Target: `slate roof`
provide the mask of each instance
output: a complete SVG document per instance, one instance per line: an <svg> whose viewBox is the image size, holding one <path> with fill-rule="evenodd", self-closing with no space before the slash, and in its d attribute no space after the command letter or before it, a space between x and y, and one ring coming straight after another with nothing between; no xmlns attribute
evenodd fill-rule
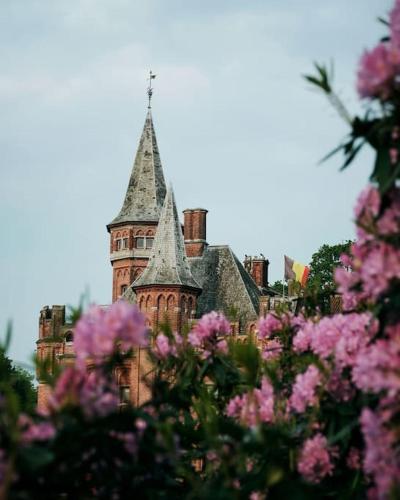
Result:
<svg viewBox="0 0 400 500"><path fill-rule="evenodd" d="M156 234L152 253L147 266L140 277L132 284L133 289L138 286L153 285L181 285L199 289L199 285L192 275L186 255L181 225L179 220L173 190L169 187L166 194L164 204L162 209Z"/></svg>
<svg viewBox="0 0 400 500"><path fill-rule="evenodd" d="M238 312L243 324L258 319L260 290L228 245L208 246L201 257L188 258L193 276L202 288L202 292L197 300L198 316L213 310L222 311L227 313L233 306Z"/></svg>
<svg viewBox="0 0 400 500"><path fill-rule="evenodd" d="M127 222L154 221L158 221L166 192L166 187L151 113L150 109L147 114L142 134L140 140L128 186L123 205L118 215L109 225Z"/></svg>

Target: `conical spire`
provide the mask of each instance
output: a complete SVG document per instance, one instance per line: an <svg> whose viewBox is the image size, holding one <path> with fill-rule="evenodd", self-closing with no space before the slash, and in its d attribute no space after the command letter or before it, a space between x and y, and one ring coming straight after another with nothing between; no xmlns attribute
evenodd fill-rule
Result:
<svg viewBox="0 0 400 500"><path fill-rule="evenodd" d="M110 225L125 222L158 221L161 209L164 201L166 189L152 118L150 109L147 114L143 130L136 155L124 202L120 212Z"/></svg>
<svg viewBox="0 0 400 500"><path fill-rule="evenodd" d="M201 288L192 276L185 252L183 236L181 226L179 220L172 187L170 186L167 191L164 203L160 217L151 257L147 266L143 273L133 284L133 288L140 286L153 285L181 285L199 289Z"/></svg>

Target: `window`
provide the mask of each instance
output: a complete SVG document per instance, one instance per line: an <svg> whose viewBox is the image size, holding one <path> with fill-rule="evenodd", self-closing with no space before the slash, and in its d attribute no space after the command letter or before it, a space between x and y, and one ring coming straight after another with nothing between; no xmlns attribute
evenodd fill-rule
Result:
<svg viewBox="0 0 400 500"><path fill-rule="evenodd" d="M136 240L136 248L140 249L144 249L145 247L145 238L143 237L137 237Z"/></svg>
<svg viewBox="0 0 400 500"><path fill-rule="evenodd" d="M127 288L127 285L125 284L121 286L121 295L122 295L126 292Z"/></svg>
<svg viewBox="0 0 400 500"><path fill-rule="evenodd" d="M151 249L153 246L153 242L154 238L152 237L146 237L146 247L147 249Z"/></svg>
<svg viewBox="0 0 400 500"><path fill-rule="evenodd" d="M122 243L123 241L122 246L122 248L125 249L129 248L128 247L128 238L123 238Z"/></svg>
<svg viewBox="0 0 400 500"><path fill-rule="evenodd" d="M116 242L116 249L117 251L121 250L122 246L122 241L121 239L117 239Z"/></svg>
<svg viewBox="0 0 400 500"><path fill-rule="evenodd" d="M72 344L73 342L73 333L71 332L67 332L65 336L65 342L68 344Z"/></svg>
<svg viewBox="0 0 400 500"><path fill-rule="evenodd" d="M119 398L120 404L121 406L125 406L129 404L130 402L130 387L128 386L120 386L119 389Z"/></svg>

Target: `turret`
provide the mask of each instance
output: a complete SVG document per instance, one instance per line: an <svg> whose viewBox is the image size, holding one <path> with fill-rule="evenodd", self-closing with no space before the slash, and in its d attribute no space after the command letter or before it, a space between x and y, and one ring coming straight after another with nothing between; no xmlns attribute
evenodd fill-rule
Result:
<svg viewBox="0 0 400 500"><path fill-rule="evenodd" d="M164 321L169 321L173 330L178 332L194 318L196 307L196 299L201 292L201 288L192 275L186 255L181 226L178 216L173 192L171 186L167 192L158 227L151 257L147 267L139 278L133 283L132 288L136 294L139 307L146 315L149 326L154 330Z"/></svg>
<svg viewBox="0 0 400 500"><path fill-rule="evenodd" d="M117 300L140 275L147 265L152 249L157 226L166 191L164 177L151 113L150 109L147 114L122 208L119 213L107 227L110 237L110 258L113 269L113 278L112 301Z"/></svg>

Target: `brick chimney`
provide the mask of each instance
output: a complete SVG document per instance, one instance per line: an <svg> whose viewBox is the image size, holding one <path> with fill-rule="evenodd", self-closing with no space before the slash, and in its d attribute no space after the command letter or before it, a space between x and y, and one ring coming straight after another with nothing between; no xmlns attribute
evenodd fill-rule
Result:
<svg viewBox="0 0 400 500"><path fill-rule="evenodd" d="M206 237L206 222L207 210L200 208L194 209L187 209L183 211L184 215L184 240L187 257L201 257L207 244Z"/></svg>
<svg viewBox="0 0 400 500"><path fill-rule="evenodd" d="M245 268L251 276L258 287L263 288L268 287L268 270L269 262L263 255L254 257L245 255L244 266Z"/></svg>

